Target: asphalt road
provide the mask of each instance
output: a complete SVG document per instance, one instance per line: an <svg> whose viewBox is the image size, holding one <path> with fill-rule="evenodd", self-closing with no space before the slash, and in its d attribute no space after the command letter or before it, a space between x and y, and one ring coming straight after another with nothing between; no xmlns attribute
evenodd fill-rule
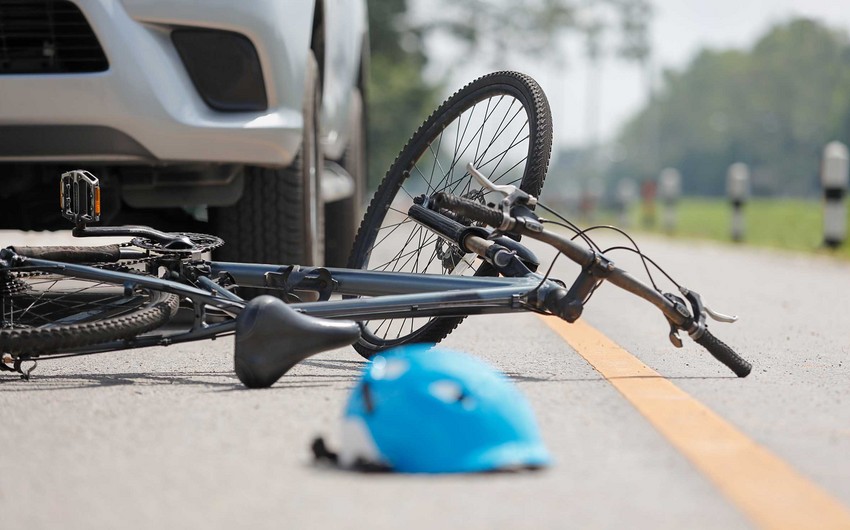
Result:
<svg viewBox="0 0 850 530"><path fill-rule="evenodd" d="M347 394L365 363L350 349L324 353L301 364L269 390L245 390L232 373L232 339L41 363L28 383L0 373L0 448L0 520L4 529L73 528L465 528L754 528L762 524L741 506L750 501L770 511L778 506L770 487L737 498L680 448L615 386L616 380L596 369L538 316L521 314L469 318L443 344L481 356L508 374L530 400L556 464L544 472L463 476L363 475L314 466L307 447L317 433L336 439L335 431ZM710 328L755 365L752 376L740 380L693 343L678 351L668 343L665 320L649 305L607 285L594 294L583 319L658 374L649 380L668 382L736 429L755 448L773 455L797 482L810 485L847 511L850 501L850 263L728 246L643 238L643 249L687 286L700 292L714 309L741 317L737 325L715 324ZM554 274L567 277L576 269L559 260ZM632 260L617 263L638 271ZM552 252L540 250L546 262ZM0 233L10 244L11 233Z"/></svg>

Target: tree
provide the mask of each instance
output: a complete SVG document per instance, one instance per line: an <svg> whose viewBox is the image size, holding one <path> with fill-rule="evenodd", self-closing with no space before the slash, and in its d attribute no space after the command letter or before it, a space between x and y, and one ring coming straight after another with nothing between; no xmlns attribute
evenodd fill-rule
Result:
<svg viewBox="0 0 850 530"><path fill-rule="evenodd" d="M408 10L407 0L378 0L369 3L370 42L371 54L369 82L367 88L369 132L370 183L373 187L377 185L408 138L436 105L440 91L439 84L426 82L422 75L426 62L421 33L407 22Z"/></svg>
<svg viewBox="0 0 850 530"><path fill-rule="evenodd" d="M427 63L425 40L430 37L450 38L457 50L458 64L477 59L496 64L508 55L522 57L543 55L554 58L563 57L558 51L561 39L566 35L584 35L588 42L587 52L599 55L599 39L602 33L616 33L619 37L616 52L629 59L645 61L649 54L647 29L651 13L648 0L600 0L589 2L582 0L466 0L459 2L444 0L427 4L427 13L414 20L407 0L380 0L369 3L371 57L371 74L368 89L368 98L371 182L375 186L409 136L436 105L443 88L441 80L425 80L423 73Z"/></svg>
<svg viewBox="0 0 850 530"><path fill-rule="evenodd" d="M669 166L678 168L682 174L684 190L689 193L718 195L724 192L726 170L733 162L746 162L752 166L754 193L806 195L815 191L820 150L829 140L847 137L850 111L850 54L847 35L812 20L796 19L772 28L749 50L703 51L681 72L666 72L660 94L623 127L618 140L623 158L608 171L611 180L627 174L643 179L656 178L661 168ZM651 158L652 140L645 133L651 120L658 122L658 160Z"/></svg>
<svg viewBox="0 0 850 530"><path fill-rule="evenodd" d="M643 60L649 53L648 26L652 12L648 0L598 0L594 1L570 0L468 0L461 2L442 0L419 27L425 33L443 33L455 38L458 44L458 57L478 56L493 61L500 61L507 56L542 56L557 60L564 55L559 52L559 40L566 35L584 35L588 41L587 52L589 56L597 55L600 34L618 26L619 40L617 52L625 58Z"/></svg>

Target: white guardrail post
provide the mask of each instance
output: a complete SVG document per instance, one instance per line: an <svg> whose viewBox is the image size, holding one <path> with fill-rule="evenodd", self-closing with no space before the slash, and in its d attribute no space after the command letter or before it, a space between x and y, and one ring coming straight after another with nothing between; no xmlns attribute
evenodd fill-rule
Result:
<svg viewBox="0 0 850 530"><path fill-rule="evenodd" d="M748 166L743 163L734 163L729 168L727 172L727 195L730 201L732 208L732 217L731 234L732 240L738 242L744 240L745 230L745 225L743 215L743 208L749 197L750 193L750 175Z"/></svg>
<svg viewBox="0 0 850 530"><path fill-rule="evenodd" d="M681 176L678 170L674 168L666 168L661 171L659 178L659 196L663 205L662 220L664 230L668 233L674 233L677 223L676 206L681 194Z"/></svg>
<svg viewBox="0 0 850 530"><path fill-rule="evenodd" d="M643 226L648 229L654 228L656 220L655 202L657 190L657 184L655 180L651 179L647 179L642 181L640 188L642 207L642 212L641 217Z"/></svg>
<svg viewBox="0 0 850 530"><path fill-rule="evenodd" d="M619 223L622 227L627 228L631 225L630 212L632 206L637 198L638 192L636 182L629 178L623 178L618 182L616 194L616 201L619 212Z"/></svg>
<svg viewBox="0 0 850 530"><path fill-rule="evenodd" d="M839 246L845 241L847 234L847 215L846 198L848 186L848 147L841 142L835 141L825 145L821 167L821 180L824 196L824 244L832 249Z"/></svg>

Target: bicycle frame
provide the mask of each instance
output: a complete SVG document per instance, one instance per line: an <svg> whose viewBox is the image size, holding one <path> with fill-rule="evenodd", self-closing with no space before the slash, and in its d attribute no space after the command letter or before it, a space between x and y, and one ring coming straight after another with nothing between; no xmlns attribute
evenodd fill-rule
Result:
<svg viewBox="0 0 850 530"><path fill-rule="evenodd" d="M237 373L247 386L268 386L306 356L364 338L364 321L427 318L530 311L552 314L572 323L580 317L585 302L603 280L645 299L660 310L670 325L669 341L681 348L680 329L741 377L750 373L752 366L706 329L706 315L725 323L735 319L709 310L697 293L676 284L683 297L660 291L637 280L600 253L547 230L529 207L533 198L516 189L502 203L509 208L497 210L473 200L441 193L417 199L408 211L409 217L466 253L484 259L500 277L390 272L370 270L192 260L185 250L169 255L171 240L147 262L148 276L42 258L61 254L33 254L41 258L19 256L13 247L3 250L1 268L46 272L124 287L125 295L131 295L139 287L172 294L191 301L194 316L191 327L150 332L134 336L36 357L58 357L214 338L236 332ZM568 290L563 283L532 271L538 261L522 245L499 239L499 232L529 236L553 247L582 268ZM269 342L279 343L281 329L312 344L302 352L291 346L273 371L267 371ZM268 289L295 303L287 305L269 296L249 303L227 289L231 284ZM442 210L497 229L495 234L479 226L462 224L438 211ZM142 259L150 254L115 249L111 258ZM305 291L315 293L320 302L303 302L297 297ZM265 331L258 335L251 330L262 319ZM263 373L258 377L245 363L255 363ZM322 319L338 319L334 326L320 323ZM164 278L152 275L165 268ZM188 238L177 243L193 245ZM173 295L173 300L172 313L178 309ZM316 337L324 335L327 339L324 343ZM130 227L135 233L144 227ZM247 309L245 318L238 318Z"/></svg>
<svg viewBox="0 0 850 530"><path fill-rule="evenodd" d="M269 386L308 355L351 344L366 358L392 346L421 341L439 342L467 315L534 311L574 322L597 287L606 281L644 299L660 310L670 326L669 338L675 347L683 346L678 334L682 330L742 378L750 373L751 365L707 331L706 316L725 323L735 319L709 310L699 295L667 276L679 293L663 293L651 278L649 286L613 264L583 232L536 200L546 172L551 144L550 111L538 84L522 74L502 72L479 78L446 101L413 136L390 169L367 211L351 251L350 263L376 270L203 261L200 254L218 249L225 241L211 234L165 233L141 226L87 227L100 215L99 182L88 172L77 170L61 174L62 215L74 223L74 236L122 236L134 239L127 244L88 247L10 247L0 250L0 298L3 302L2 369L12 360L19 373L21 360L72 355L208 339L235 333L235 370L245 386ZM478 102L508 95L518 101L526 119L513 140L488 156L488 151L505 131L501 122L483 144L478 132L457 144L448 173L439 164L443 130L468 111L467 127ZM566 284L535 272L540 261L517 241L523 235L550 245L582 268L572 283ZM563 220L588 246L550 231L534 210L539 205ZM369 263L373 255L396 252L388 247L408 229L411 236L388 262ZM265 289L279 297L259 296L247 302L230 289L234 286ZM476 151L463 174L455 174L456 165L474 142ZM487 264L473 276L461 276L473 263L472 257ZM518 145L513 166L499 169L511 149ZM105 290L105 303L78 300ZM422 178L408 189L403 188L415 168ZM428 177L416 167L420 160L431 167ZM506 176L523 163L522 175ZM182 318L189 309L194 314L190 324ZM40 272L48 272L45 284L38 284ZM394 208L400 189L407 196ZM389 266L414 272L385 272ZM144 272L122 268L142 265ZM495 205L486 194L500 195ZM390 208L394 217L385 225ZM54 287L55 297L44 295ZM168 319L182 311L176 322Z"/></svg>
<svg viewBox="0 0 850 530"><path fill-rule="evenodd" d="M684 299L652 289L617 267L603 255L545 229L534 217L508 216L481 206L478 202L455 199L455 206L466 206L468 215L480 215L490 226L505 221L513 232L537 239L556 248L583 268L568 291L561 282L529 270L513 251L483 237L477 229L459 229L450 222L435 222L437 233L485 259L502 273L502 277L485 277L373 271L353 269L177 260L181 272L171 271L180 281L39 258L7 257L6 267L36 270L123 286L128 293L139 287L171 293L193 302L194 318L190 328L153 333L37 357L51 358L215 338L239 330L239 314L251 305L210 278L230 278L236 284L277 289L287 296L304 291L318 292L321 302L292 302L286 311L324 319L363 321L408 318L454 317L480 314L534 311L557 315L570 323L579 318L585 300L599 282L605 280L646 300L661 310L671 326L670 339L675 346L682 346L676 330L683 330L742 378L749 374L752 366L706 330L706 314L724 322L730 319L707 309L697 293L680 288L691 307L690 312ZM412 207L415 219L426 226L443 217L429 210ZM243 380L248 386L268 386L291 366L287 364L273 379ZM208 307L230 316L228 320L215 322L220 316L207 320ZM202 268L205 274L184 274L183 265ZM294 333L310 333L310 323L304 329L290 328ZM318 342L307 355L323 350ZM185 283L191 277L200 287ZM175 259L164 257L158 266ZM343 298L329 300L333 293Z"/></svg>
<svg viewBox="0 0 850 530"><path fill-rule="evenodd" d="M326 270L336 283L333 293L345 296L366 296L374 298L351 298L339 300L330 300L320 303L295 303L291 306L309 315L327 318L377 319L465 315L517 311L518 297L535 288L540 282L543 276L533 273L525 277L477 277L373 271L337 268L305 268L307 277L313 271ZM219 273L230 273L240 285L263 286L266 274L280 271L280 266L237 263L211 262L212 275Z"/></svg>
<svg viewBox="0 0 850 530"><path fill-rule="evenodd" d="M333 319L373 320L401 318L457 316L528 311L523 299L531 291L542 297L560 285L535 272L521 277L476 277L388 272L335 268L306 267L297 269L308 279L328 272L334 286L333 293L346 298L312 302L291 303L292 308L310 316ZM202 340L234 332L236 319L211 323L206 321L208 307L216 308L234 317L243 310L247 302L204 277L199 281L207 290L166 279L98 268L84 265L31 258L26 258L26 266L63 275L123 285L127 288L142 287L172 293L193 302L195 318L191 329L144 335L131 340L114 341L91 347L70 350L65 354L90 353ZM279 273L291 266L223 262L209 262L212 277L228 273L241 285L264 286L267 275ZM301 291L304 286L297 284L291 287ZM49 355L43 358L60 357L66 354Z"/></svg>

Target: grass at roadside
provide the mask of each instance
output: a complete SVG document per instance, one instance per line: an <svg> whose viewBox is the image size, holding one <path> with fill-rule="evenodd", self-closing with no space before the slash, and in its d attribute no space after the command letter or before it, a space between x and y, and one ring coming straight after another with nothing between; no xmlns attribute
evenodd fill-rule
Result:
<svg viewBox="0 0 850 530"><path fill-rule="evenodd" d="M744 206L745 237L743 243L758 246L818 253L850 258L850 241L846 242L837 250L826 249L822 246L823 236L822 203L818 201L811 201L795 199L755 199ZM728 202L718 199L691 199L682 200L678 205L676 231L671 235L678 237L731 241L732 210ZM656 224L650 230L656 232L664 232L661 226L662 212L660 208L656 211ZM639 221L639 211L634 212L634 228L646 229ZM848 234L850 234L850 216L848 216Z"/></svg>

